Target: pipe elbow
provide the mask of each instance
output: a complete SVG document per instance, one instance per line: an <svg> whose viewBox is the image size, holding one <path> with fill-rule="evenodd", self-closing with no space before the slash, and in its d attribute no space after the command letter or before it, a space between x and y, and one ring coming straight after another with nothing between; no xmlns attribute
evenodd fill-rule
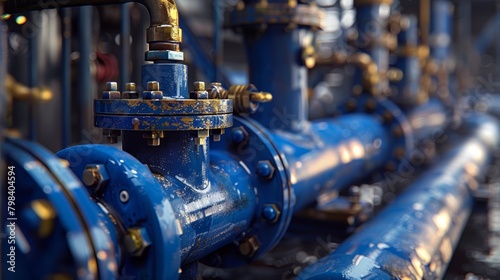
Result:
<svg viewBox="0 0 500 280"><path fill-rule="evenodd" d="M180 45L182 42L182 31L179 26L179 15L177 5L175 0L139 0L139 3L143 4L148 10L150 14L150 26L147 31L147 42L151 44L169 44L173 46L176 51L180 50Z"/></svg>

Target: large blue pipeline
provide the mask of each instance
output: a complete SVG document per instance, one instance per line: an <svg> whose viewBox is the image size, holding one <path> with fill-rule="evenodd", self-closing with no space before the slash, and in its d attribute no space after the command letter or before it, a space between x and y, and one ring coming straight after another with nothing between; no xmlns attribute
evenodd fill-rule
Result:
<svg viewBox="0 0 500 280"><path fill-rule="evenodd" d="M308 121L307 66L312 57L307 57L313 33L322 26L322 10L315 5L295 1L273 0L244 0L228 15L228 24L243 34L252 85L234 85L226 89L219 83L196 82L189 87L175 0L141 0L149 8L152 22L148 30L149 51L144 55L149 63L142 67L142 90L121 90L112 81L94 103L94 123L112 143L122 137L122 149L101 145L80 145L64 149L55 156L39 146L17 139L7 139L2 157L20 173L16 192L28 194L18 201L23 217L17 224L30 240L18 240L18 267L35 263L39 253L54 247L50 257L35 266L36 271L24 270L14 275L14 280L46 275L63 274L75 279L110 279L124 277L143 279L194 279L198 272L198 263L224 268L247 264L269 252L285 236L294 214L316 204L319 196L326 193L338 195L352 185L368 179L370 175L396 171L415 145L445 131L450 121L450 111L440 99L420 88L419 60L416 23L413 17L398 39L401 49L396 64L406 75L397 82L389 81L389 48L386 27L391 11L391 1L356 1L359 53L348 59L358 67L357 81L362 87L341 109L343 115ZM442 277L472 207L471 184L480 180L500 140L499 124L487 117L475 115L468 120L471 128L437 165L420 177L394 202L345 242L332 254L308 268L300 275L300 279L359 279L365 277L388 279L409 277L417 279ZM44 8L27 1L24 6L14 1L6 1L7 13ZM447 16L433 23L431 33L437 36L451 33ZM431 45L431 58L441 63L449 53L448 46ZM433 11L438 14L449 1L436 1ZM62 6L105 3L77 1ZM160 15L155 5L166 9L167 15ZM41 208L48 218L39 220ZM394 85L396 94L386 98ZM128 1L104 1L108 4ZM396 221L389 227L386 221Z"/></svg>
<svg viewBox="0 0 500 280"><path fill-rule="evenodd" d="M478 181L484 179L485 173L492 162L492 151L497 151L500 144L500 133L497 120L483 115L474 115L466 126L469 130L462 141L451 148L436 164L432 169L424 174L409 186L407 190L373 220L361 228L330 255L304 270L298 279L360 279L364 278L383 279L439 279L443 277L465 225L472 210L473 202L472 192L477 186ZM397 221L388 225L387 221Z"/></svg>

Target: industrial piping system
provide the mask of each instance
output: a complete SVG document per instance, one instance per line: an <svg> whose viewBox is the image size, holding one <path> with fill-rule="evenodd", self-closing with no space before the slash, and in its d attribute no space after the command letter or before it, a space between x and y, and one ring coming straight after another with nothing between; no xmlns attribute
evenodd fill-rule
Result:
<svg viewBox="0 0 500 280"><path fill-rule="evenodd" d="M77 279L112 279L129 276L145 279L195 279L199 262L216 267L232 267L249 263L269 252L283 238L295 213L314 205L321 194L338 193L368 177L379 179L386 172L396 172L411 154L415 144L445 130L451 119L441 95L432 96L416 82L420 76L418 70L398 81L390 81L389 68L390 36L385 27L389 19L391 1L354 1L357 8L359 53L349 61L358 61L357 88L341 109L342 115L315 121L308 121L307 71L315 61L310 52L313 32L322 27L322 12L319 7L306 1L264 0L242 0L228 16L228 24L243 34L248 58L251 85L234 85L225 90L219 83L194 82L192 91L188 90L187 69L180 46L182 39L176 4L173 0L137 1L148 8L152 20L147 32L148 50L144 58L150 62L142 67L142 90L130 82L122 92L113 81L94 103L94 122L112 144L121 136L123 150L103 145L83 145L67 148L54 155L34 143L8 137L3 146L3 158L18 176L16 192L25 194L15 201L21 218L16 224L17 267L33 267L13 274L16 279L34 278L38 275L63 275ZM471 186L482 177L500 140L498 123L488 117L475 115L468 120L472 128L438 164L416 181L394 202L345 242L333 253L305 270L299 279L356 279L369 276L387 279L410 277L420 279L442 276L472 207ZM399 38L398 65L402 70L421 66L414 19L410 18ZM4 1L4 9L9 13L51 8L36 1ZM57 7L114 4L130 1L56 1ZM431 47L430 56L439 64L444 62L448 45L438 45ZM432 23L431 37L443 31L439 23ZM50 249L54 251L51 258L40 259L40 254ZM398 221L397 227L387 228L383 223L388 220ZM393 95L390 86L395 85L397 89Z"/></svg>

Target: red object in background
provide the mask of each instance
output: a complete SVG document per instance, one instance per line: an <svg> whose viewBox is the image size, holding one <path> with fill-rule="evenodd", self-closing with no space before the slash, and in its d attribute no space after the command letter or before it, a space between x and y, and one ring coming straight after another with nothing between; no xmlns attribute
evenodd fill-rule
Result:
<svg viewBox="0 0 500 280"><path fill-rule="evenodd" d="M102 83L110 81L114 81L118 78L119 74L118 67L118 61L115 55L96 52L96 65L97 69L96 72L96 76L98 83Z"/></svg>

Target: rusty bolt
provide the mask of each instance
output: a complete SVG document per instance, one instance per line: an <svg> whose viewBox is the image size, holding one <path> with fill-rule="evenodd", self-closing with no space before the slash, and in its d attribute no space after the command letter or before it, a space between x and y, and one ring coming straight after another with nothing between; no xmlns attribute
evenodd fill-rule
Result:
<svg viewBox="0 0 500 280"><path fill-rule="evenodd" d="M243 255L250 257L251 257L257 252L260 247L261 243L260 242L256 236L252 236L245 240L240 243L239 248L239 252Z"/></svg>
<svg viewBox="0 0 500 280"><path fill-rule="evenodd" d="M158 81L149 81L147 84L147 90L143 92L143 99L148 100L161 100L163 97L163 93L164 92L160 91L160 86Z"/></svg>
<svg viewBox="0 0 500 280"><path fill-rule="evenodd" d="M194 83L194 90L197 91L204 91L206 90L205 85L205 83L201 81L197 81L195 82Z"/></svg>
<svg viewBox="0 0 500 280"><path fill-rule="evenodd" d="M118 92L118 87L116 82L107 82L106 85L106 89L103 93L102 95L102 99L120 99L121 97L121 95L119 91Z"/></svg>
<svg viewBox="0 0 500 280"><path fill-rule="evenodd" d="M135 83L126 83L125 87L125 91L123 91L122 96L123 99L136 99L138 98L138 94Z"/></svg>
<svg viewBox="0 0 500 280"><path fill-rule="evenodd" d="M249 133L243 128L245 127L236 127L238 128L234 128L231 133L232 139L235 142L239 144L247 141L249 137Z"/></svg>
<svg viewBox="0 0 500 280"><path fill-rule="evenodd" d="M82 177L82 181L87 187L91 188L95 191L97 191L101 189L106 184L109 179L109 177L103 165L94 164L92 165L87 165L84 170Z"/></svg>
<svg viewBox="0 0 500 280"><path fill-rule="evenodd" d="M160 87L159 86L159 82L155 81L149 81L147 84L147 90L150 91L159 91Z"/></svg>
<svg viewBox="0 0 500 280"><path fill-rule="evenodd" d="M124 242L126 250L133 256L140 256L144 253L145 249L151 245L151 241L147 232L145 228L139 228L129 228L126 233L124 237Z"/></svg>

